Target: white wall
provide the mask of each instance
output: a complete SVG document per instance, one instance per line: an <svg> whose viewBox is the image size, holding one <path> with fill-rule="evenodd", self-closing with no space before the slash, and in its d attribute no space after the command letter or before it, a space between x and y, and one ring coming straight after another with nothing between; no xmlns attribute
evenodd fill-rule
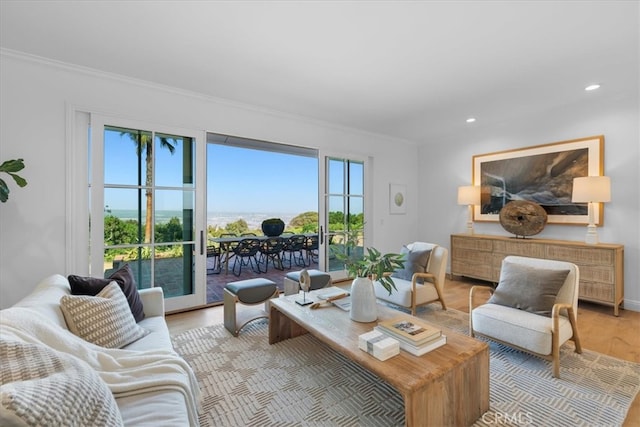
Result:
<svg viewBox="0 0 640 427"><path fill-rule="evenodd" d="M421 222L420 234L424 239L437 241L442 243L449 242L450 234L464 232L466 224L467 206L456 206L457 186L470 185L472 181L472 156L480 154L599 135L604 135L604 172L612 179L612 201L604 206L604 226L598 228L600 241L625 245L624 273L625 283L625 308L640 312L640 194L638 190L640 183L640 113L637 89L630 88L629 96L609 105L599 102L581 106L571 105L518 121L513 121L489 128L477 127L470 128L464 136L452 140L442 141L420 150L421 164L425 165L429 173L420 175L420 215L426 220ZM583 241L586 233L586 226L548 224L537 237ZM511 236L497 223L475 222L475 233Z"/></svg>
<svg viewBox="0 0 640 427"><path fill-rule="evenodd" d="M5 51L1 55L0 92L0 160L24 158L26 167L21 175L28 180L28 187L20 189L11 184L10 200L0 206L0 308L8 307L24 296L45 276L56 273L65 275L79 272L65 271L66 201L66 168L75 168L66 158L66 122L67 105L78 106L83 109L142 121L311 147L338 153L371 156L373 160L373 211L369 220L375 227L371 244L383 250L398 249L401 243L409 240L418 227L417 146L400 141L303 119L246 107L168 89L19 56ZM390 182L407 184L408 215L388 215L388 187Z"/></svg>

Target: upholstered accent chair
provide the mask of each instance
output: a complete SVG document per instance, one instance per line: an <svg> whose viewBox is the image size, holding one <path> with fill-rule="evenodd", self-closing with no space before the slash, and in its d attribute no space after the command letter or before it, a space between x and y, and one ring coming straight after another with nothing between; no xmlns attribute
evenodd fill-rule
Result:
<svg viewBox="0 0 640 427"><path fill-rule="evenodd" d="M390 294L378 281L374 283L376 298L403 307L410 309L412 315L416 314L416 307L439 301L444 311L446 307L444 299L444 290L446 270L448 259L448 249L433 243L415 242L402 247L401 253L405 255L405 266L403 270L395 271L392 276L396 289Z"/></svg>
<svg viewBox="0 0 640 427"><path fill-rule="evenodd" d="M485 286L473 286L470 291L469 300L469 332L472 337L479 335L553 361L553 377L560 378L560 347L569 340L574 340L575 352L582 353L577 326L577 305L579 286L579 268L574 264L569 262L514 256L508 256L503 261L501 267L500 280L496 288ZM480 304L476 303L480 289L485 289L492 295L489 300Z"/></svg>

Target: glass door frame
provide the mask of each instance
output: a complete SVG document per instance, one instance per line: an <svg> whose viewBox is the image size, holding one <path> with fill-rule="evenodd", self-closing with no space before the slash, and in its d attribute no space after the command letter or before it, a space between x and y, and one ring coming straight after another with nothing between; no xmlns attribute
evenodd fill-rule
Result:
<svg viewBox="0 0 640 427"><path fill-rule="evenodd" d="M194 188L193 237L192 241L194 246L193 281L192 293L180 296L165 297L165 312L178 311L206 305L206 243L203 239L206 228L206 216L204 212L204 205L206 161L206 141L205 132L155 124L95 114L91 114L91 149L89 160L92 185L101 187L98 192L90 188L91 195L89 208L93 218L103 217L104 205L104 138L105 126L113 126L131 129L150 129L154 133L176 135L191 138L193 142L195 162L194 167ZM91 254L104 254L104 221L93 221L90 234L91 244ZM97 271L104 272L103 256L91 256L91 265L90 272L95 276Z"/></svg>
<svg viewBox="0 0 640 427"><path fill-rule="evenodd" d="M362 163L364 168L363 185L363 214L364 220L363 237L365 248L371 238L373 229L369 220L369 212L372 212L371 174L372 164L371 158L367 156L341 153L324 150L320 150L318 158L319 164L319 230L321 230L320 237L319 262L319 270L326 271L331 275L333 281L339 281L348 279L348 273L345 269L328 271L329 265L329 248L328 241L330 235L329 226L329 211L330 207L329 198L329 179L328 162L332 159L337 159L348 160Z"/></svg>

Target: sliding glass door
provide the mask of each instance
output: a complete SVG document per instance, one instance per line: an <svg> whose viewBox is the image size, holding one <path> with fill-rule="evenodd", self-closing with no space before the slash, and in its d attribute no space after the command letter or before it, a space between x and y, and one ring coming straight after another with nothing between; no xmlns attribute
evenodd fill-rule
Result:
<svg viewBox="0 0 640 427"><path fill-rule="evenodd" d="M131 267L139 288L162 287L166 299L165 306L168 312L205 304L204 280L197 277L204 275L204 252L202 239L203 217L199 208L202 198L197 171L205 169L197 161L198 153L204 149L202 134L183 130L164 128L104 117L93 117L90 147L91 164L90 183L91 218L90 232L91 244L91 275L107 277L126 263Z"/></svg>

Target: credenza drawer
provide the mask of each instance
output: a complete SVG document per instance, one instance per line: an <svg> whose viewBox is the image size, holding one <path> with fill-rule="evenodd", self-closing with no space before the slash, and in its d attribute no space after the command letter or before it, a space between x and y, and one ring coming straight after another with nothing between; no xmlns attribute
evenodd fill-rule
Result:
<svg viewBox="0 0 640 427"><path fill-rule="evenodd" d="M595 282L583 281L581 279L580 283L579 294L579 298L591 300L595 300L603 302L608 302L614 300L614 286L610 284L596 283Z"/></svg>
<svg viewBox="0 0 640 427"><path fill-rule="evenodd" d="M495 253L500 253L512 255L526 256L530 257L543 258L545 254L545 247L546 246L534 243L523 243L519 241L494 241L493 247Z"/></svg>
<svg viewBox="0 0 640 427"><path fill-rule="evenodd" d="M462 261L452 260L452 274L460 276L465 276L485 280L492 281L493 271L492 267L490 263L482 264L472 264Z"/></svg>
<svg viewBox="0 0 640 427"><path fill-rule="evenodd" d="M452 237L452 248L471 249L477 251L486 251L490 252L493 251L493 243L490 241L481 240L473 239L460 238Z"/></svg>
<svg viewBox="0 0 640 427"><path fill-rule="evenodd" d="M614 261L615 253L613 250L605 250L593 248L588 248L565 247L553 245L548 245L546 249L546 258L567 261L575 263L579 265L613 265Z"/></svg>

